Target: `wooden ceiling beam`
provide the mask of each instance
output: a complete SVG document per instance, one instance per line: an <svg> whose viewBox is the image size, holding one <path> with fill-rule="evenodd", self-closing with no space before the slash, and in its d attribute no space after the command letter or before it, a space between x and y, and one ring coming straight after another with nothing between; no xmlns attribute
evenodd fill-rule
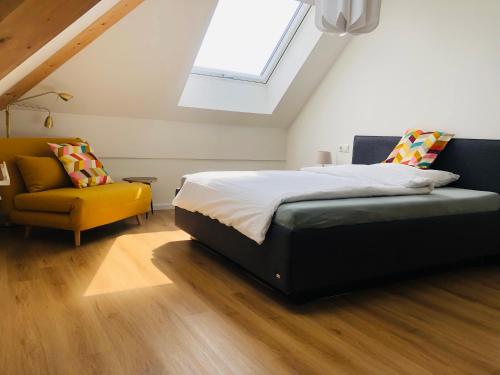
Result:
<svg viewBox="0 0 500 375"><path fill-rule="evenodd" d="M101 0L0 0L0 80L42 47L98 3Z"/></svg>
<svg viewBox="0 0 500 375"><path fill-rule="evenodd" d="M25 0L0 0L0 23L14 10L18 7L20 6L20 4Z"/></svg>
<svg viewBox="0 0 500 375"><path fill-rule="evenodd" d="M5 109L6 105L16 99L21 97L79 52L96 39L112 26L124 17L145 0L121 0L107 12L99 18L38 67L8 90L7 92L0 96L0 110Z"/></svg>

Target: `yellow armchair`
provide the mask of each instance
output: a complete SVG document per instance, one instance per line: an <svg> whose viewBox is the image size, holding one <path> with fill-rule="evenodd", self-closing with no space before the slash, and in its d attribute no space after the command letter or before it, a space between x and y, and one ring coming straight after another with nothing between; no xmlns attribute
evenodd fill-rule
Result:
<svg viewBox="0 0 500 375"><path fill-rule="evenodd" d="M146 213L149 209L151 198L151 190L148 185L137 183L116 183L91 187L80 189L72 187L67 187L32 193L27 192L15 162L15 155L48 156L53 156L46 143L62 143L70 141L80 141L76 139L31 138L12 138L8 139L0 139L0 160L5 160L11 176L11 186L0 186L0 194L3 198L0 202L0 213L7 217L10 222L26 226L28 236L31 227L35 226L56 228L74 231L75 246L80 246L81 231L135 216L140 224L140 215Z"/></svg>

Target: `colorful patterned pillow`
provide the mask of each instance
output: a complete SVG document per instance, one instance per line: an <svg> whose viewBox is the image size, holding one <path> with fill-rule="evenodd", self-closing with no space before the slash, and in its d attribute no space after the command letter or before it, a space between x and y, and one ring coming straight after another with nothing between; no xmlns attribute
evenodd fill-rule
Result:
<svg viewBox="0 0 500 375"><path fill-rule="evenodd" d="M430 167L437 157L439 153L443 150L454 135L446 133L440 131L428 132L416 129L408 129L395 148L384 162L385 163L394 163L403 164L420 168L425 169Z"/></svg>
<svg viewBox="0 0 500 375"><path fill-rule="evenodd" d="M104 168L102 162L98 160L91 146L85 142L69 143L61 144L47 143L63 165L66 171L70 177L75 187L82 188L98 185L108 184L113 182L111 178Z"/></svg>

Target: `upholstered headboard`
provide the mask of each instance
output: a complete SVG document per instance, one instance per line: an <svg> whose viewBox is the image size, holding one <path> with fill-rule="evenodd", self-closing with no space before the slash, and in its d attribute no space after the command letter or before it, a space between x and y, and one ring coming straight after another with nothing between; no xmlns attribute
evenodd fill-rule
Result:
<svg viewBox="0 0 500 375"><path fill-rule="evenodd" d="M461 177L453 186L462 188L489 191L500 193L500 140L461 139L460 138L451 140L445 149L438 157L432 167L433 169L446 170L460 175ZM380 162L386 158L401 138L399 137L385 136L354 136L353 156L352 160L353 164L371 164Z"/></svg>

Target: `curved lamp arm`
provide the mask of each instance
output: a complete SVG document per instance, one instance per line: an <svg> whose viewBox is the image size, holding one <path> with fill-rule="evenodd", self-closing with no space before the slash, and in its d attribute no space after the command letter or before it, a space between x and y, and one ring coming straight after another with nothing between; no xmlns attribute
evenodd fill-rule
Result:
<svg viewBox="0 0 500 375"><path fill-rule="evenodd" d="M16 100L8 104L13 104L24 101L32 99L43 96L52 94L56 95L60 98L65 101L68 101L74 97L71 94L62 92L50 91L23 98Z"/></svg>

